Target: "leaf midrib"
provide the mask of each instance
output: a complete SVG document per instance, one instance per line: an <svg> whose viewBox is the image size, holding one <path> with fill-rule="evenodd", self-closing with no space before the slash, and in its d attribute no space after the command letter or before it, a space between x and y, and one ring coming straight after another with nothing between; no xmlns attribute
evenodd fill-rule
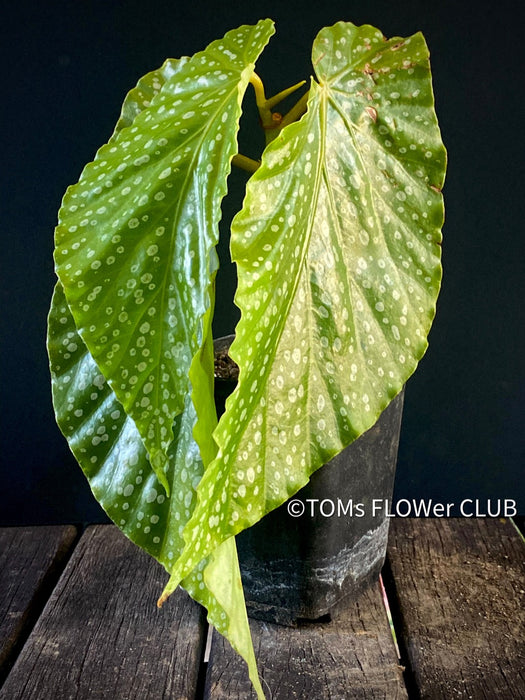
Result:
<svg viewBox="0 0 525 700"><path fill-rule="evenodd" d="M315 212L319 196L322 178L321 168L318 164L313 190L312 205L308 208L307 223L307 234L305 234L301 253L298 263L298 270L306 267L307 255L315 218ZM279 325L278 340L271 347L272 353L266 367L271 368L281 339L290 308L294 301L302 274L297 273L295 282L284 307L285 312L281 316L282 321ZM324 159L324 139L320 140L318 163L322 163ZM252 416L258 402L254 400L247 411L246 422ZM232 492L233 486L229 478L227 486L229 495L228 503L233 503ZM266 471L263 471L263 491L266 501L267 485L267 478ZM314 101L313 97L309 103L307 115L313 118L314 112L312 108ZM255 394L258 398L264 387L263 383L259 382ZM322 109L321 124L326 124L325 109ZM317 102L321 103L315 106L318 110L324 103L316 94ZM291 124L289 128L294 128L298 124ZM235 449L235 455L239 447L239 441ZM307 326L311 330L311 323ZM308 393L309 384L305 393ZM307 425L309 433L311 428ZM287 127L282 133L286 133ZM306 394L304 399L308 401ZM323 134L327 131L323 129Z"/></svg>

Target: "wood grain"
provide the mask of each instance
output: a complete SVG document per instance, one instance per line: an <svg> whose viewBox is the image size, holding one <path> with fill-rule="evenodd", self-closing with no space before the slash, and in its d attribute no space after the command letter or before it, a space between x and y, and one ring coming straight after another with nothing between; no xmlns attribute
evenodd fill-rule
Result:
<svg viewBox="0 0 525 700"><path fill-rule="evenodd" d="M113 525L89 527L84 534L46 607L0 692L1 700L95 700L106 698L121 700L174 698L181 700L195 697L205 634L205 621L202 609L180 589L159 611L155 604L167 577L162 567L127 540Z"/></svg>
<svg viewBox="0 0 525 700"><path fill-rule="evenodd" d="M515 700L525 697L525 590L524 543L510 521L489 519L403 519L391 523L388 560L392 576L390 583L397 598L403 647L421 698L431 700L457 698Z"/></svg>
<svg viewBox="0 0 525 700"><path fill-rule="evenodd" d="M11 667L17 654L42 610L57 581L77 536L76 528L72 526L43 526L36 527L0 528L0 683L3 681Z"/></svg>
<svg viewBox="0 0 525 700"><path fill-rule="evenodd" d="M311 622L292 628L251 620L255 651L268 699L277 700L351 700L359 698L365 700L399 700L408 698L379 590L379 584L353 601L347 603L335 622ZM245 665L222 637L214 633L205 688L205 698L211 700L248 700L256 697L250 686Z"/></svg>

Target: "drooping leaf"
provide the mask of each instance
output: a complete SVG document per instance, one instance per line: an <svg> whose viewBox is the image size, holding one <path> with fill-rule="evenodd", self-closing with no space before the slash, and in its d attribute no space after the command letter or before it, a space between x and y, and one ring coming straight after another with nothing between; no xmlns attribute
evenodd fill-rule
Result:
<svg viewBox="0 0 525 700"><path fill-rule="evenodd" d="M150 466L145 448L133 420L128 417L79 336L59 281L53 296L49 318L48 347L52 376L53 401L58 423L87 478L97 500L126 536L160 562L169 572L182 551L184 543L182 531L196 503L196 488L202 476L203 464L193 433L196 420L196 412L189 393L183 412L176 417L173 428L174 440L168 450L170 468L167 473L170 495L166 497L162 486ZM229 538L206 559L201 560L181 583L191 596L208 610L208 621L219 631L227 637L232 645L247 661L250 675L260 697L264 697L259 683L244 601L234 538Z"/></svg>
<svg viewBox="0 0 525 700"><path fill-rule="evenodd" d="M114 158L110 164L106 146L98 152L92 171L102 157L107 163L99 168L119 181L117 196L109 179L103 182L111 194L100 188L101 172L92 191L93 175L88 165L79 184L67 192L57 233L57 250L68 259L62 263L67 279L80 278L80 289L101 266L97 263L112 249L107 237L109 231L121 266L108 256L103 279L94 275L90 294L73 292L78 307L84 297L92 303L100 293L106 303L117 302L119 311L102 307L82 308L81 319L102 322L107 337L118 338L127 327L128 348L112 363L112 355L104 356L100 334L94 322L85 334L103 354L99 367L81 338L59 281L50 312L49 347L53 377L54 403L58 421L88 479L97 499L126 535L159 560L169 572L182 547L182 530L194 506L196 487L205 466L217 453L212 434L216 421L213 399L213 358L210 354L216 234L220 199L224 193L242 97L256 57L273 31L271 22L265 21L254 28L243 27L197 56L201 62L187 75L182 69L197 58L166 62L162 68L145 76L128 95L110 144ZM208 619L247 661L251 679L260 698L264 697L258 677L245 608L235 545L233 537L196 565L182 583L189 593L208 609ZM149 444L136 428L141 425L132 406L129 416L116 394L129 398L129 379L142 370L135 359L139 348L146 359L154 349L164 361L163 383L177 375L180 403L169 427L175 440L165 444L167 461L153 472L144 443ZM154 152L153 164L145 159L137 164L133 184L158 202L151 226L145 213L138 225L132 225L122 241L113 240L122 227L122 205L107 213L106 200L113 205L130 183L119 175L130 156L122 154L122 134L138 136L137 128L153 131L161 150ZM200 116L209 118L204 135L193 134L193 152L188 159L187 134L183 134L183 158L178 161L177 138L168 134L169 126L160 115L167 109L171 119L178 113L171 103L180 101L180 93L201 109ZM163 177L172 202L164 208L156 180L160 166L171 160L188 172L177 178ZM162 249L153 254L154 268L140 250L148 248L153 228L161 221L169 231L171 242ZM126 287L137 275L143 287L140 295L123 292L122 279L130 262L135 263ZM149 318L153 331L138 329L148 340L132 346L134 328L130 319ZM185 325L177 350L179 365L171 351L171 331L179 322ZM84 246L97 265L82 269L75 253ZM89 225L90 235L66 243L65 224L70 235ZM161 319L151 312L157 295L168 304ZM92 214L88 205L104 216L100 225L84 220ZM207 100L197 93L192 78L210 93ZM125 217L142 206L135 196ZM173 305L174 298L192 303L183 308ZM155 346L156 330L167 335ZM143 116L153 102L153 120ZM71 215L79 211L80 223L72 223ZM194 268L200 272L194 294ZM123 242L135 247L128 257ZM234 75L242 67L240 78L233 86ZM120 369L119 384L111 372ZM144 305L143 318L135 309ZM209 80L204 75L216 65ZM91 250L102 242L101 252ZM99 282L109 285L104 293ZM110 353L118 353L113 344Z"/></svg>
<svg viewBox="0 0 525 700"><path fill-rule="evenodd" d="M199 503L186 529L187 546L170 580L170 588L192 563L197 542L205 550L257 521L304 485L313 472L369 428L408 379L425 350L441 280L440 250L443 204L441 195L446 159L434 110L428 52L422 35L388 41L373 27L339 23L320 32L313 47L313 61L319 82L312 81L307 113L299 123L288 126L264 152L261 167L249 181L245 205L232 224L232 254L239 268L236 302L242 312L231 354L240 367L240 380L214 435L220 451L199 485ZM211 505L228 494L219 514L210 519Z"/></svg>
<svg viewBox="0 0 525 700"><path fill-rule="evenodd" d="M55 288L49 318L48 347L52 376L53 401L59 427L67 438L71 449L87 477L95 497L111 518L128 537L166 565L176 558L180 545L178 528L172 526L177 521L184 521L191 513L191 491L202 474L199 452L192 435L195 418L195 410L189 396L182 413L175 418L173 429L177 438L169 448L170 463L175 467L168 474L172 487L168 498L149 464L146 451L133 420L128 416L78 334L60 283Z"/></svg>
<svg viewBox="0 0 525 700"><path fill-rule="evenodd" d="M221 200L225 193L231 158L235 153L241 99L254 67L254 62L274 29L267 19L254 27L245 26L228 34L188 60L182 60L158 73L166 79L147 107L136 114L132 124L119 130L84 170L78 183L66 191L56 231L56 269L80 335L128 415L133 419L144 442L157 476L166 488L167 451L173 439L172 419L183 411L189 387L189 367L202 341L202 318L209 306L209 285L217 266L216 251ZM123 117L125 123L133 117L134 109L130 106Z"/></svg>

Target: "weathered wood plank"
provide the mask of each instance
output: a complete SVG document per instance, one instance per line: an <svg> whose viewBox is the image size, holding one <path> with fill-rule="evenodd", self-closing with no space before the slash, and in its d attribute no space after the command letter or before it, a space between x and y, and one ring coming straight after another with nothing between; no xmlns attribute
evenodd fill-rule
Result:
<svg viewBox="0 0 525 700"><path fill-rule="evenodd" d="M462 698L512 700L525 697L525 571L524 562L525 548L520 536L509 521L481 519L400 519L391 523L388 559L392 574L401 627L401 638L416 685L423 700Z"/></svg>
<svg viewBox="0 0 525 700"><path fill-rule="evenodd" d="M39 527L0 528L0 683L4 680L17 654L35 622L59 577L68 555L72 548L77 535L76 527L71 526L43 526Z"/></svg>
<svg viewBox="0 0 525 700"><path fill-rule="evenodd" d="M378 585L353 601L349 601L335 621L306 623L296 628L292 628L251 620L255 651L267 696L273 700L291 700L295 698L302 700L353 700L359 698L365 700L399 700L408 698L388 624ZM226 641L214 631L205 689L205 698L211 700L250 700L256 696L251 689L245 666Z"/></svg>
<svg viewBox="0 0 525 700"><path fill-rule="evenodd" d="M156 600L166 580L166 575L161 566L126 539L113 525L89 527L81 539L61 579L0 692L1 700L95 700L105 698L120 700L175 698L179 700L195 697L205 633L205 621L202 609L180 589L160 611L156 608Z"/></svg>

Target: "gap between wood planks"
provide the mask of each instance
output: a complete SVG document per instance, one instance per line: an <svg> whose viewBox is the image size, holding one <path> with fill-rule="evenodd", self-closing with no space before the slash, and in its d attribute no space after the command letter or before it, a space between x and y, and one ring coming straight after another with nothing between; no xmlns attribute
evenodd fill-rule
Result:
<svg viewBox="0 0 525 700"><path fill-rule="evenodd" d="M395 581L392 572L387 548L387 554L380 577L381 587L384 592L383 601L399 662L400 666L403 670L403 678L409 700L420 700L420 695L407 650L403 633L402 616L399 603Z"/></svg>
<svg viewBox="0 0 525 700"><path fill-rule="evenodd" d="M18 630L13 638L11 647L0 666L0 690L4 684L48 602L74 551L81 537L84 528L79 524L73 525L60 525L42 526L42 533L47 527L47 532L54 532L56 539L53 549L43 553L44 561L48 560L46 565L42 565L43 571L40 577L35 583L35 588L25 605ZM31 529L31 526L14 527L1 529L22 533L25 529ZM37 558L39 554L36 550L33 556ZM50 534L50 541L55 540Z"/></svg>
<svg viewBox="0 0 525 700"><path fill-rule="evenodd" d="M195 696L195 700L204 700L205 696L205 686L211 652L213 633L214 628L206 620L204 624L206 625L206 642L203 649L202 658L200 662L196 691Z"/></svg>

